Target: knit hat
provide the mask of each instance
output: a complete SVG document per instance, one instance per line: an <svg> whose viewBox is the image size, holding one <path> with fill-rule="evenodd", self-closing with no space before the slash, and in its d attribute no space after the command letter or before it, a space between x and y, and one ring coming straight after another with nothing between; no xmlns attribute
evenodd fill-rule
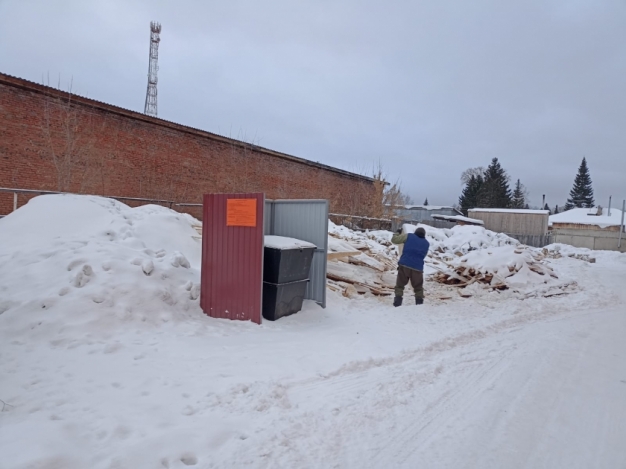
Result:
<svg viewBox="0 0 626 469"><path fill-rule="evenodd" d="M424 228L420 227L416 229L415 232L416 235L421 238L425 238L426 233Z"/></svg>

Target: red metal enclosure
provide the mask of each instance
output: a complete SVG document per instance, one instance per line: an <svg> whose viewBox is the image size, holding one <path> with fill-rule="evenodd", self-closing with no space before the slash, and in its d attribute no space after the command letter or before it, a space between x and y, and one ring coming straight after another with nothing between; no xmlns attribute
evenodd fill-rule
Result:
<svg viewBox="0 0 626 469"><path fill-rule="evenodd" d="M248 194L205 194L203 201L203 213L201 287L200 305L204 312L211 317L241 320L250 320L260 325L261 320L263 258L264 246L264 193L250 193Z"/></svg>

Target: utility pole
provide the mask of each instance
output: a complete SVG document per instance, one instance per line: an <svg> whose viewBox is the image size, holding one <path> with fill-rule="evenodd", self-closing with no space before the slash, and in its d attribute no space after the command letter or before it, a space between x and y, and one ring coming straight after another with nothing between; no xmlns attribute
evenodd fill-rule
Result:
<svg viewBox="0 0 626 469"><path fill-rule="evenodd" d="M157 115L157 90L158 54L158 48L160 40L161 25L156 22L150 22L150 45L149 62L148 83L145 103L144 114L156 117Z"/></svg>
<svg viewBox="0 0 626 469"><path fill-rule="evenodd" d="M620 226L619 230L618 249L622 248L621 247L622 234L624 230L624 213L626 210L626 200L623 200L622 210Z"/></svg>

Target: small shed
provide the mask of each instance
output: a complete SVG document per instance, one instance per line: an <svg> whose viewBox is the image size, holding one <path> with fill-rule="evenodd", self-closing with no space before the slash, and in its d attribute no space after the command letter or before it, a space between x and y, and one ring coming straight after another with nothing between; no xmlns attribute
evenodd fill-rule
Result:
<svg viewBox="0 0 626 469"><path fill-rule="evenodd" d="M622 224L622 211L618 209L611 209L610 214L606 208L596 207L592 208L575 208L568 211L550 216L550 228L554 238L554 242L568 244L573 246L597 250L610 250L626 252L626 244L624 240L624 228Z"/></svg>
<svg viewBox="0 0 626 469"><path fill-rule="evenodd" d="M592 208L574 208L570 210L549 216L549 222L550 227L555 230L563 229L574 230L597 230L619 232L622 221L622 211L618 209L611 209L610 216L607 208L597 207Z"/></svg>
<svg viewBox="0 0 626 469"><path fill-rule="evenodd" d="M542 236L548 232L549 216L550 212L546 210L503 209L487 208L475 208L468 211L469 218L482 220L486 229L497 232L512 234Z"/></svg>

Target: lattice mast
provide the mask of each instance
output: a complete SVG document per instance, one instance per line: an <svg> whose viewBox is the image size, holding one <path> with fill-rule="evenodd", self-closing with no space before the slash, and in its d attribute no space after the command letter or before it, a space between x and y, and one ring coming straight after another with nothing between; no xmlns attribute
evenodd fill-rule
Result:
<svg viewBox="0 0 626 469"><path fill-rule="evenodd" d="M158 54L158 48L160 40L161 24L156 22L150 22L150 45L149 64L148 81L144 112L144 113L151 116L157 116L157 90Z"/></svg>

